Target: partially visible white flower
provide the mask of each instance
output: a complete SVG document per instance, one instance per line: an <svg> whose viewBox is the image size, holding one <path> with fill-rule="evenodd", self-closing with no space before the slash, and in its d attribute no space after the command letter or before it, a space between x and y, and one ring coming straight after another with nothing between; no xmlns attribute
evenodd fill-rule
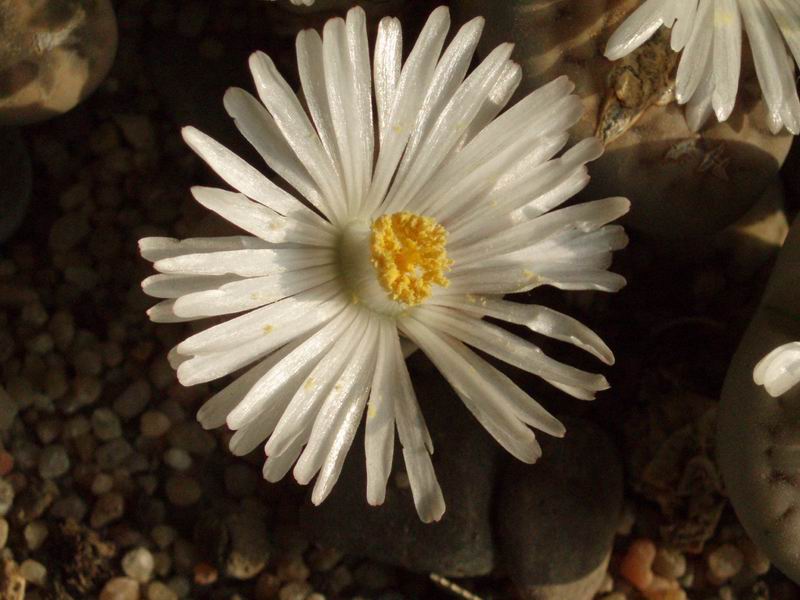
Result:
<svg viewBox="0 0 800 600"><path fill-rule="evenodd" d="M661 26L672 27L671 46L674 51L683 51L676 77L676 94L679 104L687 104L687 122L692 130L698 130L714 111L719 121L727 120L735 105L740 76L742 45L742 26L746 30L753 55L757 74L768 109L768 123L771 131L776 134L784 127L796 136L800 131L800 105L795 78L795 63L800 64L800 0L647 0L630 15L610 38L605 53L610 60L617 60L644 44Z"/></svg>
<svg viewBox="0 0 800 600"><path fill-rule="evenodd" d="M775 398L784 394L800 382L800 342L790 342L776 348L759 361L754 369L753 376L754 382L758 385L763 385L769 394Z"/></svg>
<svg viewBox="0 0 800 600"><path fill-rule="evenodd" d="M353 8L344 19L328 20L322 37L313 29L299 33L296 45L300 80L308 113L268 56L254 53L249 62L261 102L241 89L228 89L223 102L238 128L269 166L298 193L283 190L224 147L194 128L184 128L184 139L235 192L201 186L191 189L198 202L251 234L211 239L144 238L139 250L159 273L142 282L146 294L165 299L148 311L152 321L175 322L242 313L184 340L169 355L184 386L211 381L256 364L202 406L197 417L206 429L227 425L236 432L229 443L234 454L245 455L267 439L264 477L275 482L294 466L294 476L302 485L317 477L311 500L318 504L331 492L364 413L368 502L382 504L392 463L396 427L417 512L424 521L438 520L446 508L431 462L433 446L404 361L402 344L412 342L425 352L481 424L516 458L533 463L542 453L531 427L562 437L564 426L473 348L536 375L574 397L587 400L608 387L606 379L550 358L537 346L482 317L501 320L574 345L612 365L613 354L597 335L570 317L547 308L503 300L503 295L547 285L570 290L618 291L626 280L607 271L614 251L627 245L622 227L608 224L630 208L624 197L559 207L588 184L587 163L602 154L601 142L591 137L564 151L570 127L581 117L582 103L565 77L552 81L500 114L521 81L521 69L509 59L513 46L503 43L468 75L484 21L478 17L462 27L442 53L450 22L447 8L434 10L404 64L400 21L389 17L380 22L372 65L369 56L364 10Z"/></svg>

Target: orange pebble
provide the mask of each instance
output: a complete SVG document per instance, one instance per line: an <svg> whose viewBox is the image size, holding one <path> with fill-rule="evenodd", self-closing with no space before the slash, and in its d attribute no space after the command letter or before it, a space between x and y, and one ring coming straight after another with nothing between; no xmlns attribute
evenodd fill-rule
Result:
<svg viewBox="0 0 800 600"><path fill-rule="evenodd" d="M686 600L686 594L675 579L669 579L655 575L651 583L642 593L647 600Z"/></svg>
<svg viewBox="0 0 800 600"><path fill-rule="evenodd" d="M629 548L627 553L620 564L620 574L636 588L640 591L644 591L653 583L654 577L652 570L652 564L656 555L656 546L650 539L638 539L633 542Z"/></svg>
<svg viewBox="0 0 800 600"><path fill-rule="evenodd" d="M218 571L214 566L206 562L202 562L195 565L194 570L194 580L197 585L210 585L217 581L218 577Z"/></svg>
<svg viewBox="0 0 800 600"><path fill-rule="evenodd" d="M13 469L14 465L14 460L13 456L9 453L5 451L0 451L0 476L5 476L9 474Z"/></svg>

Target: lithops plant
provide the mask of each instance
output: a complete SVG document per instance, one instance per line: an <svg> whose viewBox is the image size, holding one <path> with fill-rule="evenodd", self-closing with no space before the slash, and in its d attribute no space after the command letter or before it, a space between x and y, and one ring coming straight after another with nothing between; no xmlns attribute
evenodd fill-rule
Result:
<svg viewBox="0 0 800 600"><path fill-rule="evenodd" d="M117 28L115 15L109 0L0 0L0 125L25 124L43 120L63 113L71 109L98 87L108 72L115 56L117 43Z"/></svg>
<svg viewBox="0 0 800 600"><path fill-rule="evenodd" d="M729 496L739 518L749 535L767 554L776 566L795 581L800 581L800 386L791 386L797 381L795 345L775 353L774 349L800 340L800 288L797 277L800 266L800 221L795 221L783 247L761 303L731 363L723 390L718 421L718 459Z"/></svg>
<svg viewBox="0 0 800 600"><path fill-rule="evenodd" d="M578 139L596 133L606 144L605 154L597 161L595 174L585 193L607 195L608 190L624 185L634 202L628 219L631 226L675 252L675 238L702 240L738 219L762 195L785 159L793 138L788 132L773 135L768 128L768 112L754 71L750 50L744 50L737 108L725 124L710 120L697 134L690 129L683 108L674 99L674 78L679 58L670 47L670 30L663 27L638 49L613 63L604 56L609 38L633 11L643 4L638 0L520 0L492 3L483 42L488 49L495 40L513 39L523 72L522 90L534 88L558 74L566 74L575 82L586 109L584 118L573 128L572 135ZM486 11L485 0L453 0L452 5L461 19Z"/></svg>

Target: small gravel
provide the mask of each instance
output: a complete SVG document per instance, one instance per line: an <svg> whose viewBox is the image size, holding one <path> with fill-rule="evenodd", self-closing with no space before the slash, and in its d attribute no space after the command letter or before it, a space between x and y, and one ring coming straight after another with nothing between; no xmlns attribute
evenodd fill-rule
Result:
<svg viewBox="0 0 800 600"><path fill-rule="evenodd" d="M99 600L140 600L140 587L138 582L132 579L124 577L116 577L107 582L100 593Z"/></svg>
<svg viewBox="0 0 800 600"><path fill-rule="evenodd" d="M138 547L126 553L122 559L121 565L124 572L127 576L141 583L146 583L152 578L154 567L154 559L152 553L144 547Z"/></svg>
<svg viewBox="0 0 800 600"><path fill-rule="evenodd" d="M45 479L52 479L60 477L66 474L70 468L70 460L66 448L61 445L52 445L44 448L39 456L38 467L39 475Z"/></svg>
<svg viewBox="0 0 800 600"><path fill-rule="evenodd" d="M104 441L110 441L121 437L122 433L122 429L119 417L111 410L105 408L98 408L93 412L91 421L93 432L98 439Z"/></svg>

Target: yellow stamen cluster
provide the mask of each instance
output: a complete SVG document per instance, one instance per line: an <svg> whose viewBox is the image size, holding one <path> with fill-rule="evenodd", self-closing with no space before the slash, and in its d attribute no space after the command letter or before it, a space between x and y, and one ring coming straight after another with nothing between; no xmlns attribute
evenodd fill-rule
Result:
<svg viewBox="0 0 800 600"><path fill-rule="evenodd" d="M431 218L407 212L400 212L382 216L375 220L372 226L371 243L371 260L376 270L380 283L393 300L412 306L420 303L431 295L431 288L434 283L447 288L449 282L444 274L453 263L447 256L445 248L447 233L444 227Z"/></svg>

